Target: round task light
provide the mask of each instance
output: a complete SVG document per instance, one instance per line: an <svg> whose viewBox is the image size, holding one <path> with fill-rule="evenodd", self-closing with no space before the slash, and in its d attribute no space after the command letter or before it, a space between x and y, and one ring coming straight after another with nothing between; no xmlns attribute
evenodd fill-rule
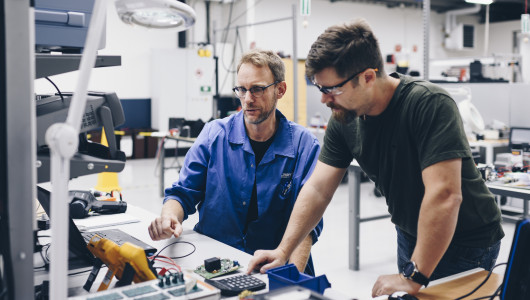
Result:
<svg viewBox="0 0 530 300"><path fill-rule="evenodd" d="M174 29L178 31L183 31L194 25L196 19L196 15L193 9L186 4L175 0L119 0L115 2L116 10L122 21L128 24L133 24L149 28L166 29Z"/></svg>
<svg viewBox="0 0 530 300"><path fill-rule="evenodd" d="M472 104L470 98L465 100L461 101L458 105L460 113L465 124L467 124L474 133L480 133L485 129L485 125L482 117L475 106Z"/></svg>

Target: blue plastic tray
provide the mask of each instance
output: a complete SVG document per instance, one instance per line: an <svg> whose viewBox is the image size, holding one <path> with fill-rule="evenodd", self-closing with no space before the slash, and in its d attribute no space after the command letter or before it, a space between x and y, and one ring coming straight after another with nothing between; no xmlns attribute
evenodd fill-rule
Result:
<svg viewBox="0 0 530 300"><path fill-rule="evenodd" d="M326 288L332 287L325 275L322 275L315 277L310 276L303 273L300 273L294 264L289 264L284 266L268 270L267 272L269 281L269 290L272 290L287 286L296 285L302 286L322 294Z"/></svg>

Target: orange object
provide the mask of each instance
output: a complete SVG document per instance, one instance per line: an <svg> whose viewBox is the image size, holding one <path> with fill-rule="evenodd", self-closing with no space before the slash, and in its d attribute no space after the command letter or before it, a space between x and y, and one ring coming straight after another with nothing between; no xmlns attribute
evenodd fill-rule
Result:
<svg viewBox="0 0 530 300"><path fill-rule="evenodd" d="M466 70L465 68L461 68L460 71L459 81L462 82L466 79Z"/></svg>
<svg viewBox="0 0 530 300"><path fill-rule="evenodd" d="M105 290L109 287L113 277L115 276L120 280L124 274L125 266L128 263L135 271L133 279L135 283L156 279L155 275L149 266L144 250L140 247L127 242L120 246L109 240L96 235L91 240L87 246L91 253L105 263L109 269L98 290L98 291Z"/></svg>

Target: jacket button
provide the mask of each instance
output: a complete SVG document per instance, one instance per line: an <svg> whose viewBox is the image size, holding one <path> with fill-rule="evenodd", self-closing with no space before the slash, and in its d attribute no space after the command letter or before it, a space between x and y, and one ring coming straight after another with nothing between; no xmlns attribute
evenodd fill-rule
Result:
<svg viewBox="0 0 530 300"><path fill-rule="evenodd" d="M244 201L242 203L244 207L246 205L246 201Z"/></svg>

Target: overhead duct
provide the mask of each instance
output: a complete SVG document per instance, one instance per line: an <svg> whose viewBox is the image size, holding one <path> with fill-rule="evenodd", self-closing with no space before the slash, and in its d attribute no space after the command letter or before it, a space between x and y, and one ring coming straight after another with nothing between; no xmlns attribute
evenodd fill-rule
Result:
<svg viewBox="0 0 530 300"><path fill-rule="evenodd" d="M461 23L457 23L456 18L457 16L474 14L479 12L481 8L480 4L475 4L473 7L450 11L446 12L445 33L446 36L445 41L445 47L448 49L458 50L469 49L474 49L474 25L466 25Z"/></svg>

